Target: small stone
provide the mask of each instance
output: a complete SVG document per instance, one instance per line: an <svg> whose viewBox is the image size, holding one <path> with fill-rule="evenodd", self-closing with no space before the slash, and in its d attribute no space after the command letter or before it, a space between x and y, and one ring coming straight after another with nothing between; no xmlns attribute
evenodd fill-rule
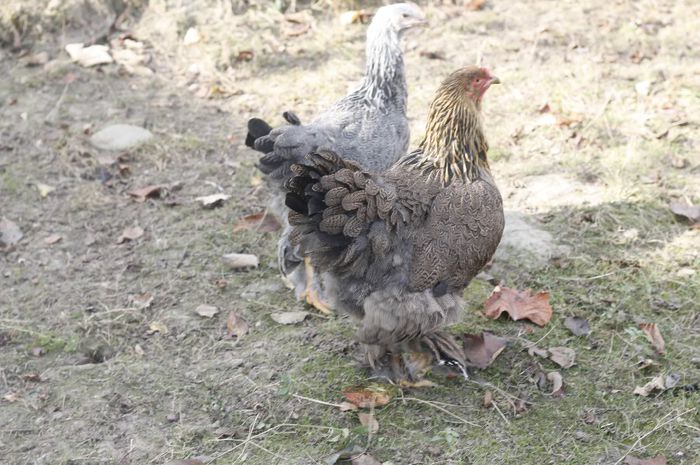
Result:
<svg viewBox="0 0 700 465"><path fill-rule="evenodd" d="M96 147L103 150L125 150L137 146L150 140L153 136L151 132L141 127L127 124L113 124L105 127L93 135L90 139L91 144Z"/></svg>
<svg viewBox="0 0 700 465"><path fill-rule="evenodd" d="M178 413L169 413L166 418L168 422L173 423L178 422L180 418L180 414Z"/></svg>

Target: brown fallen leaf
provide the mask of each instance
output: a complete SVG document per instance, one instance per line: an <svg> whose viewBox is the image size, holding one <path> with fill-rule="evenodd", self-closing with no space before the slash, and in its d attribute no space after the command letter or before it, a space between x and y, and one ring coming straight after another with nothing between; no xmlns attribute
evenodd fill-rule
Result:
<svg viewBox="0 0 700 465"><path fill-rule="evenodd" d="M584 318L576 316L569 316L564 320L564 325L570 332L576 336L585 336L590 334L590 329L588 321Z"/></svg>
<svg viewBox="0 0 700 465"><path fill-rule="evenodd" d="M550 395L554 397L561 397L564 395L564 391L563 378L559 372L551 372L546 375L547 380L552 384L552 390Z"/></svg>
<svg viewBox="0 0 700 465"><path fill-rule="evenodd" d="M241 51L237 54L236 59L237 62L250 61L252 60L254 56L254 52L250 50L245 50Z"/></svg>
<svg viewBox="0 0 700 465"><path fill-rule="evenodd" d="M569 368L575 364L575 358L576 354L574 350L566 347L550 347L549 350L550 355L549 359L556 363L565 369Z"/></svg>
<svg viewBox="0 0 700 465"><path fill-rule="evenodd" d="M673 213L678 216L682 217L686 219L692 224L696 224L700 222L700 206L692 204L684 200L677 200L670 203L670 208Z"/></svg>
<svg viewBox="0 0 700 465"><path fill-rule="evenodd" d="M498 355L503 351L506 346L506 339L494 335L488 332L483 332L479 335L469 334L463 334L463 346L466 358L472 364L478 368L484 369L491 365Z"/></svg>
<svg viewBox="0 0 700 465"><path fill-rule="evenodd" d="M214 208L221 205L224 201L229 199L231 197L226 194L211 194L213 195L204 196L195 198L195 200L200 202L204 208Z"/></svg>
<svg viewBox="0 0 700 465"><path fill-rule="evenodd" d="M38 66L42 66L49 62L50 57L48 52L44 51L29 56L25 62L27 66L31 67Z"/></svg>
<svg viewBox="0 0 700 465"><path fill-rule="evenodd" d="M5 248L9 248L17 244L22 238L23 234L17 224L11 221L4 217L0 220L0 247Z"/></svg>
<svg viewBox="0 0 700 465"><path fill-rule="evenodd" d="M147 335L151 335L156 333L157 332L163 334L167 334L169 331L167 327L163 323L158 321L154 321L149 324L149 328L146 332Z"/></svg>
<svg viewBox="0 0 700 465"><path fill-rule="evenodd" d="M140 203L144 202L148 198L159 198L161 193L162 186L152 185L140 188L134 189L128 192L128 195L134 198L135 201Z"/></svg>
<svg viewBox="0 0 700 465"><path fill-rule="evenodd" d="M141 309L145 309L150 308L154 298L153 294L147 293L142 293L144 294L129 295L128 300L129 304L137 308Z"/></svg>
<svg viewBox="0 0 700 465"><path fill-rule="evenodd" d="M477 11L481 10L485 7L486 3L486 0L470 0L469 2L465 4L465 9L469 10L470 11Z"/></svg>
<svg viewBox="0 0 700 465"><path fill-rule="evenodd" d="M440 52L424 51L419 52L419 56L429 59L436 60L445 60L445 59L444 55Z"/></svg>
<svg viewBox="0 0 700 465"><path fill-rule="evenodd" d="M640 360L636 365L638 370L644 370L651 367L652 367L660 365L655 361L649 358L645 358L647 359Z"/></svg>
<svg viewBox="0 0 700 465"><path fill-rule="evenodd" d="M665 352L665 342L662 336L658 327L655 323L640 323L638 327L642 330L656 352L663 355Z"/></svg>
<svg viewBox="0 0 700 465"><path fill-rule="evenodd" d="M133 241L143 236L144 231L141 227L135 226L136 227L127 228L124 230L117 240L117 245L128 241Z"/></svg>
<svg viewBox="0 0 700 465"><path fill-rule="evenodd" d="M222 260L225 265L231 269L240 269L253 267L254 268L259 265L259 260L257 256L249 254L245 254L231 253L222 256Z"/></svg>
<svg viewBox="0 0 700 465"><path fill-rule="evenodd" d="M313 22L313 18L307 9L298 12L286 14L284 17L285 21L282 25L282 31L285 36L290 37L296 37L304 34L311 29Z"/></svg>
<svg viewBox="0 0 700 465"><path fill-rule="evenodd" d="M239 315L235 311L230 311L228 316L226 325L227 329L227 337L230 338L235 337L239 338L249 332L249 326L247 322Z"/></svg>
<svg viewBox="0 0 700 465"><path fill-rule="evenodd" d="M10 403L13 403L20 399L20 394L16 392L11 391L3 395L3 399Z"/></svg>
<svg viewBox="0 0 700 465"><path fill-rule="evenodd" d="M496 319L505 311L514 320L527 319L540 326L546 325L551 318L553 311L549 303L549 292L542 292L532 295L530 290L522 291L499 286L495 287L491 295L484 304L484 314L489 318Z"/></svg>
<svg viewBox="0 0 700 465"><path fill-rule="evenodd" d="M361 408L369 408L373 405L375 407L380 407L388 404L395 394L395 390L389 385L374 384L370 384L365 386L358 385L345 388L341 391L347 400Z"/></svg>
<svg viewBox="0 0 700 465"><path fill-rule="evenodd" d="M358 410L357 409L359 408L354 404L346 401L344 401L339 404L338 403L338 407L341 412Z"/></svg>
<svg viewBox="0 0 700 465"><path fill-rule="evenodd" d="M369 413L362 412L358 412L358 418L360 422L363 426L367 427L368 431L373 434L379 431L379 424L373 414Z"/></svg>
<svg viewBox="0 0 700 465"><path fill-rule="evenodd" d="M645 397L649 396L652 392L657 391L662 391L666 390L663 376L660 375L655 377L649 382L642 386L638 386L634 388L633 394L638 395Z"/></svg>
<svg viewBox="0 0 700 465"><path fill-rule="evenodd" d="M340 24L345 25L350 25L356 23L360 23L364 24L370 19L371 15L363 9L359 10L347 11L340 14L339 19Z"/></svg>
<svg viewBox="0 0 700 465"><path fill-rule="evenodd" d="M210 305L202 304L196 307L195 312L199 315L206 318L211 318L220 312L217 307Z"/></svg>
<svg viewBox="0 0 700 465"><path fill-rule="evenodd" d="M53 234L48 236L44 239L44 243L48 245L52 245L57 243L61 241L63 237L61 235L57 234Z"/></svg>
<svg viewBox="0 0 700 465"><path fill-rule="evenodd" d="M484 396L482 400L482 405L484 408L488 408L492 407L493 403L493 392L489 390L485 390Z"/></svg>
<svg viewBox="0 0 700 465"><path fill-rule="evenodd" d="M272 320L280 324L286 325L290 325L302 322L309 314L309 312L303 311L295 311L291 312L286 312L272 313L270 316Z"/></svg>
<svg viewBox="0 0 700 465"><path fill-rule="evenodd" d="M667 465L667 459L662 455L658 455L652 458L646 459L642 459L632 456L627 456L624 461L625 464L630 465Z"/></svg>
<svg viewBox="0 0 700 465"><path fill-rule="evenodd" d="M527 346L528 355L533 356L537 355L538 356L544 358L549 358L550 354L548 353L550 352L545 349L543 349L538 347L532 343L529 343L529 346Z"/></svg>
<svg viewBox="0 0 700 465"><path fill-rule="evenodd" d="M381 462L376 459L367 453L364 453L359 455L353 456L351 459L351 465L382 465Z"/></svg>
<svg viewBox="0 0 700 465"><path fill-rule="evenodd" d="M273 214L269 214L265 211L261 211L253 214L244 216L238 219L233 227L233 233L245 230L252 230L258 232L273 232L278 230L282 227Z"/></svg>

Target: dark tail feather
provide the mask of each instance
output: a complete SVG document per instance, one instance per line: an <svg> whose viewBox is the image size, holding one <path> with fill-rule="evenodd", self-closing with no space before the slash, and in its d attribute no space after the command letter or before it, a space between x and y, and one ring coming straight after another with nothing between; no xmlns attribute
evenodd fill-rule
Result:
<svg viewBox="0 0 700 465"><path fill-rule="evenodd" d="M290 111L285 111L283 114L283 118L291 125L299 126L301 123L300 119L294 112Z"/></svg>
<svg viewBox="0 0 700 465"><path fill-rule="evenodd" d="M248 133L245 142L246 146L251 148L256 149L255 144L256 139L266 136L271 132L272 128L270 125L263 120L258 118L253 118L248 121Z"/></svg>

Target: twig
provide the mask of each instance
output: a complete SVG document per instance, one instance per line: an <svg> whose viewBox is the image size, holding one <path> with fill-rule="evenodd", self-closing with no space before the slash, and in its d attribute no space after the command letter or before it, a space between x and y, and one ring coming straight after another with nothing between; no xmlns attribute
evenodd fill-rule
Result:
<svg viewBox="0 0 700 465"><path fill-rule="evenodd" d="M495 401L492 401L491 404L498 413L502 418L506 424L510 426L510 422L505 416L497 405Z"/></svg>
<svg viewBox="0 0 700 465"><path fill-rule="evenodd" d="M471 422L459 416L440 406L433 402L417 398L411 397L402 397L403 400L408 400L417 402L428 405L449 415L465 424L467 424L479 428L482 426L472 422Z"/></svg>
<svg viewBox="0 0 700 465"><path fill-rule="evenodd" d="M285 423L281 423L270 428L257 434L251 436L245 440L233 447L211 458L208 463L212 463L226 455L236 450L247 442L257 438L265 435L275 430L279 429L283 427L297 427L302 428L321 429L334 430L337 428L332 427L317 425L306 425Z"/></svg>
<svg viewBox="0 0 700 465"><path fill-rule="evenodd" d="M250 442L251 445L260 449L270 454L275 457L282 462L278 462L281 463L285 463L287 459L286 459L264 447L255 443L256 442Z"/></svg>
<svg viewBox="0 0 700 465"><path fill-rule="evenodd" d="M322 405L324 405L338 408L342 407L342 405L334 403L327 402L307 397L295 394L291 396L299 399L304 400Z"/></svg>
<svg viewBox="0 0 700 465"><path fill-rule="evenodd" d="M237 462L242 458L246 451L248 442L249 443L251 443L251 439L252 435L254 429L260 414L257 414L250 427L248 435L246 439L242 444L243 444L243 448L241 452L235 462Z"/></svg>
<svg viewBox="0 0 700 465"><path fill-rule="evenodd" d="M627 456L630 453L647 437L666 425L691 412L696 410L696 408L691 408L668 420L664 422L658 424L653 428L649 431L638 438L628 450L615 463L614 465L619 465ZM670 413L665 416L662 419L667 417Z"/></svg>

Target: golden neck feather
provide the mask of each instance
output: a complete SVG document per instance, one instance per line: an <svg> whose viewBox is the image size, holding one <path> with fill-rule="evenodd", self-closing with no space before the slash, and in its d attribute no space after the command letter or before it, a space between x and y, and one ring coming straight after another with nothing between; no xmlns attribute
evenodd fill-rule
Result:
<svg viewBox="0 0 700 465"><path fill-rule="evenodd" d="M479 178L479 168L489 170L487 158L488 145L483 133L480 114L480 101L466 94L460 83L456 81L453 85L445 84L438 92L430 107L426 133L417 150L407 157L406 162L423 170L426 174L439 176L446 185L456 178L466 181L473 181Z"/></svg>

